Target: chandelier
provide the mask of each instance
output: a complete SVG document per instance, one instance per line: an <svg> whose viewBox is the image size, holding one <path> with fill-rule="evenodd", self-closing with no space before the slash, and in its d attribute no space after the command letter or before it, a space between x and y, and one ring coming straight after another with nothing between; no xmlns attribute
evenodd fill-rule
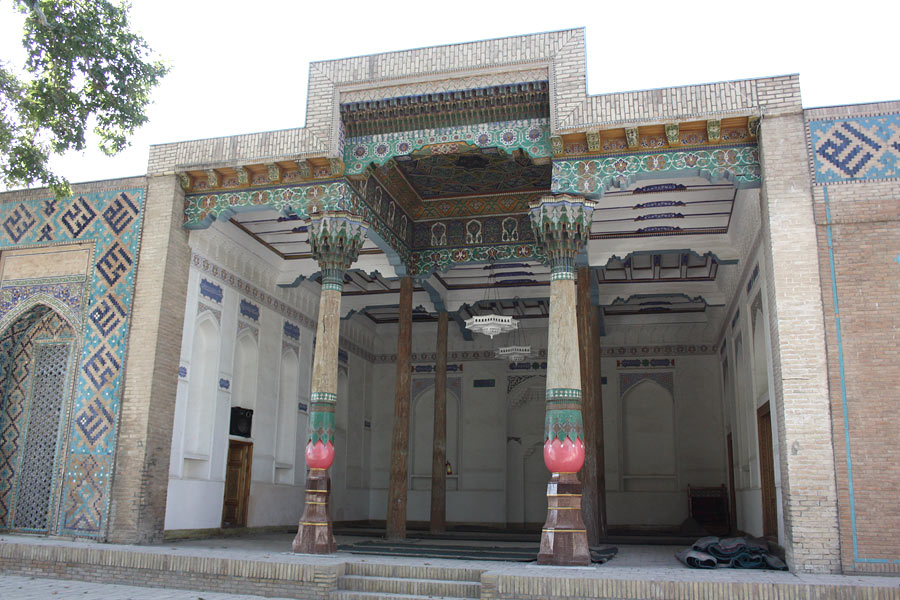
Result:
<svg viewBox="0 0 900 600"><path fill-rule="evenodd" d="M486 334L492 339L496 335L517 329L518 323L512 316L508 316L496 314L488 315L477 315L465 321L466 328L478 333Z"/></svg>
<svg viewBox="0 0 900 600"><path fill-rule="evenodd" d="M515 363L523 361L531 356L531 347L525 338L524 333L521 328L516 327L514 332L510 333L507 345L497 348L495 352L495 357L499 359L506 359L511 363Z"/></svg>
<svg viewBox="0 0 900 600"><path fill-rule="evenodd" d="M492 339L496 335L509 332L517 329L518 323L513 317L495 313L484 315L476 315L466 320L465 323L466 328L476 333L487 335ZM495 287L495 278L493 262L490 265L490 271L488 279L489 283L485 293L484 302L486 304L493 300L496 306L499 305L499 296ZM493 299L491 296L493 292Z"/></svg>

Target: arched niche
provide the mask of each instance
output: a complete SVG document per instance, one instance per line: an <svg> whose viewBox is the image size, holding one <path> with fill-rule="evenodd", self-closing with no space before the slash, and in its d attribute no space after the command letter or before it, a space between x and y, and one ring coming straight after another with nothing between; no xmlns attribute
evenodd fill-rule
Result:
<svg viewBox="0 0 900 600"><path fill-rule="evenodd" d="M248 409L256 409L258 371L259 355L257 341L251 329L247 328L239 332L235 345L233 378L232 385L232 405Z"/></svg>
<svg viewBox="0 0 900 600"><path fill-rule="evenodd" d="M546 486L549 475L543 460L544 422L545 411L546 379L544 375L518 375L507 378L507 458L506 489L507 523L514 527L543 522L546 515Z"/></svg>
<svg viewBox="0 0 900 600"><path fill-rule="evenodd" d="M767 323L763 313L761 298L759 293L751 306L751 319L753 331L753 359L752 363L753 373L753 385L758 405L764 402L763 397L768 397L768 352L765 335L765 330Z"/></svg>
<svg viewBox="0 0 900 600"><path fill-rule="evenodd" d="M6 321L6 326L0 336L0 465L6 465L0 471L0 528L31 533L51 533L55 528L60 491L58 474L65 454L75 376L78 339L72 324L60 313L43 303L32 302L22 308L15 319Z"/></svg>
<svg viewBox="0 0 900 600"><path fill-rule="evenodd" d="M218 323L212 314L205 312L199 316L195 326L192 345L188 387L187 408L185 412L185 421L183 446L184 452L184 476L190 478L209 478L209 460L212 442L216 399L219 346L219 330Z"/></svg>
<svg viewBox="0 0 900 600"><path fill-rule="evenodd" d="M276 473L277 479L286 479L278 483L293 483L286 480L293 470L296 452L297 438L297 405L299 400L300 378L300 368L298 351L292 348L285 348L282 354L279 376L279 394L278 411L276 425L276 444L275 451Z"/></svg>
<svg viewBox="0 0 900 600"><path fill-rule="evenodd" d="M411 454L410 458L411 488L415 490L430 490L432 470L434 430L434 382L430 380L419 384L413 399L411 419ZM461 456L459 431L460 413L459 382L448 378L446 394L446 461L451 464L452 473L447 479L447 491L457 490L457 477L461 468L459 457Z"/></svg>
<svg viewBox="0 0 900 600"><path fill-rule="evenodd" d="M654 379L647 376L622 391L623 471L625 491L670 491L676 488L675 419L673 391Z"/></svg>

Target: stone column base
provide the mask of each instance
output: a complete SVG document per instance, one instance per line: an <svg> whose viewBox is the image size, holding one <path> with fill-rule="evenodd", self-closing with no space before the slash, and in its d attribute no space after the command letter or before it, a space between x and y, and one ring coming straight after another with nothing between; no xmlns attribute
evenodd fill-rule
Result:
<svg viewBox="0 0 900 600"><path fill-rule="evenodd" d="M581 507L582 485L575 473L553 473L547 487L548 509L547 519L542 530L540 548L537 560L538 564L564 566L585 566L591 564L591 560L586 531L582 518Z"/></svg>
<svg viewBox="0 0 900 600"><path fill-rule="evenodd" d="M311 468L308 473L306 483L306 497L305 508L299 524L298 531L292 544L293 553L316 554L328 554L335 553L337 549L333 534L333 528L329 510L330 488L330 476L327 469Z"/></svg>

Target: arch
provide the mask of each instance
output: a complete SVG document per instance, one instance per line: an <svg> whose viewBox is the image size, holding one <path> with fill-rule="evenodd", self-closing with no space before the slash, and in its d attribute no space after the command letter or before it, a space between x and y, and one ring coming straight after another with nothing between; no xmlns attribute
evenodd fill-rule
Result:
<svg viewBox="0 0 900 600"><path fill-rule="evenodd" d="M40 307L52 310L68 323L74 332L80 331L82 320L72 312L66 305L55 298L43 292L34 295L11 309L0 318L0 332L5 331L10 324L19 319L22 315Z"/></svg>
<svg viewBox="0 0 900 600"><path fill-rule="evenodd" d="M419 486L426 490L430 484L432 468L434 429L434 394L435 386L432 378L419 388L413 399L411 409L411 441L410 472L413 478L419 478L423 481L427 479L430 483ZM454 476L460 473L460 431L459 424L461 419L460 408L460 399L458 391L448 378L446 392L446 460L450 463Z"/></svg>
<svg viewBox="0 0 900 600"><path fill-rule="evenodd" d="M276 441L275 454L276 468L279 464L292 467L295 460L297 438L297 403L299 399L300 383L300 367L298 351L288 347L282 353L279 377L279 397L276 427Z"/></svg>
<svg viewBox="0 0 900 600"><path fill-rule="evenodd" d="M183 444L185 458L190 461L209 460L211 448L217 384L219 341L219 329L217 320L209 313L202 313L195 326L189 375L187 405L185 420L185 436Z"/></svg>
<svg viewBox="0 0 900 600"><path fill-rule="evenodd" d="M623 463L626 491L665 489L673 483L676 474L674 397L671 390L650 377L641 379L622 393ZM662 478L673 478L669 482Z"/></svg>
<svg viewBox="0 0 900 600"><path fill-rule="evenodd" d="M75 377L78 340L75 329L67 317L46 304L32 301L17 312L17 318L7 322L0 336L0 361L2 365L2 387L0 391L0 527L23 532L48 533L54 531L61 483L56 476L60 469L59 463L65 452L68 423Z"/></svg>
<svg viewBox="0 0 900 600"><path fill-rule="evenodd" d="M752 313L751 323L753 330L753 353L752 366L753 372L752 377L757 402L759 405L761 397L768 394L768 358L769 354L765 337L765 328L767 324L759 296L751 307Z"/></svg>
<svg viewBox="0 0 900 600"><path fill-rule="evenodd" d="M256 409L259 357L257 341L251 329L243 329L238 335L235 345L232 387L232 405L250 409Z"/></svg>

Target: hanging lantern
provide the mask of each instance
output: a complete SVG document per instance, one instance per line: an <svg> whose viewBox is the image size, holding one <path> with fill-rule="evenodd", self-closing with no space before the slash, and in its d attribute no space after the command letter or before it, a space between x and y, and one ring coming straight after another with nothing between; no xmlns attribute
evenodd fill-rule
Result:
<svg viewBox="0 0 900 600"><path fill-rule="evenodd" d="M499 359L506 359L511 363L520 362L531 356L531 346L525 342L527 341L521 328L515 327L515 333L510 335L509 343L505 346L499 347L495 352L495 357Z"/></svg>
<svg viewBox="0 0 900 600"><path fill-rule="evenodd" d="M500 314L489 314L487 315L477 315L465 320L465 324L466 328L476 333L481 333L489 336L492 340L495 335L509 332L517 329L518 323L513 317ZM495 277L493 269L493 263L490 264L489 284L485 293L484 302L487 303L493 300L499 304L499 297L494 286L495 282ZM494 298L491 297L492 291Z"/></svg>
<svg viewBox="0 0 900 600"><path fill-rule="evenodd" d="M477 315L465 321L466 328L478 333L488 335L491 339L496 335L517 329L518 322L512 317L503 315L492 314L490 315Z"/></svg>

